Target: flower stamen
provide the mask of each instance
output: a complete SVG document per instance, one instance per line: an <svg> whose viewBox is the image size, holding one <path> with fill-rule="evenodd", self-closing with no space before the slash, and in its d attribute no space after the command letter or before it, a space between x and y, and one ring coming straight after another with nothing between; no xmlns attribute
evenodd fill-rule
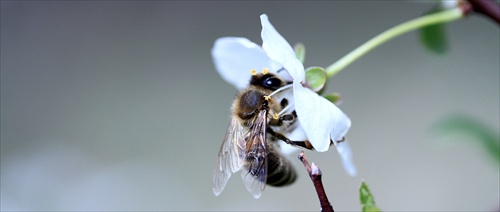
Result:
<svg viewBox="0 0 500 212"><path fill-rule="evenodd" d="M292 84L288 84L288 85L283 86L278 89L274 91L270 94L268 95L271 96L272 96L284 90L291 88L293 86Z"/></svg>
<svg viewBox="0 0 500 212"><path fill-rule="evenodd" d="M290 108L293 106L293 103L286 106L286 107L281 110L278 114L280 116L287 112L289 109Z"/></svg>
<svg viewBox="0 0 500 212"><path fill-rule="evenodd" d="M269 72L269 68L263 68L262 70L262 74L268 74Z"/></svg>

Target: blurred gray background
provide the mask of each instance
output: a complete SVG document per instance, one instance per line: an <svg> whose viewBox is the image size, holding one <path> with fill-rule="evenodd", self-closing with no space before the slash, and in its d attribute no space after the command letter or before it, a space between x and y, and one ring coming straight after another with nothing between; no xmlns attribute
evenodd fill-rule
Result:
<svg viewBox="0 0 500 212"><path fill-rule="evenodd" d="M421 15L433 7L433 3L384 1L287 2L119 1L53 1L33 2L1 1L1 210L282 210L319 211L319 204L313 186L296 154L290 156L299 173L299 179L294 185L284 188L267 187L262 197L256 201L246 191L239 175L233 176L221 196L215 197L212 193L211 182L217 154L229 121L230 105L237 90L221 79L214 69L210 53L214 40L224 36L242 36L261 44L259 15L266 13L277 30L292 44L302 41L307 49L305 66L327 66L370 38L388 28ZM328 195L336 210L359 210L358 189L362 178L369 184L379 207L385 210L497 210L499 206L499 167L479 146L467 141L442 141L429 132L435 123L454 114L464 114L475 118L499 132L499 26L480 16L474 15L447 25L451 48L448 54L440 56L430 54L419 44L417 33L413 32L388 42L349 66L329 82L327 92L340 92L345 98L340 108L352 118L353 125L348 135L359 172L357 177L349 177L342 168L336 151L321 153L306 151L306 157L320 166Z"/></svg>

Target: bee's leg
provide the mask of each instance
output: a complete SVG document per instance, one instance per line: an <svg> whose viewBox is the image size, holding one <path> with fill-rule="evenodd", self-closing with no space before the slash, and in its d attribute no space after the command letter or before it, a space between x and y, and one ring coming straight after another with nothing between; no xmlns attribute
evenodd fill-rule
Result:
<svg viewBox="0 0 500 212"><path fill-rule="evenodd" d="M342 139L337 141L337 143L340 143L345 141L347 139L344 137L342 137ZM333 139L332 141L330 138L330 146L334 145Z"/></svg>
<svg viewBox="0 0 500 212"><path fill-rule="evenodd" d="M280 140L281 140L290 145L302 147L310 150L314 149L312 145L308 140L302 141L295 141L291 140L282 134L278 132L274 132L269 126L267 129L267 133L269 133L273 136Z"/></svg>
<svg viewBox="0 0 500 212"><path fill-rule="evenodd" d="M271 130L271 134L275 136L277 138L284 141L286 143L290 145L297 146L299 146L307 149L312 150L314 149L312 145L308 140L302 141L294 141L289 139L285 136L280 133L275 132ZM345 137L344 137L340 140L336 142L339 143L340 143L345 141ZM330 142L330 146L334 145L333 141L331 139Z"/></svg>
<svg viewBox="0 0 500 212"><path fill-rule="evenodd" d="M289 114L285 114L280 117L281 122L282 121L286 121L290 122L295 120L297 116L296 111L295 113L295 109L293 112Z"/></svg>
<svg viewBox="0 0 500 212"><path fill-rule="evenodd" d="M274 126L283 126L284 122L288 122L288 123L292 124L295 119L294 115L290 114L286 114L279 116L276 114L275 114L276 116L269 121L269 125Z"/></svg>
<svg viewBox="0 0 500 212"><path fill-rule="evenodd" d="M294 122L297 117L297 113L296 115L295 109L292 113L288 114L286 114L282 115L275 119L274 118L270 120L269 124L273 126L282 126L284 122L288 122L290 125L294 123Z"/></svg>
<svg viewBox="0 0 500 212"><path fill-rule="evenodd" d="M285 98L283 98L280 103L281 108L286 108L284 107L288 106L288 100Z"/></svg>
<svg viewBox="0 0 500 212"><path fill-rule="evenodd" d="M290 145L302 147L311 150L315 149L314 148L311 143L307 140L301 141L295 141L291 140L282 134L278 132L276 132L269 127L267 129L267 133L269 133L276 138L283 141L288 144ZM337 143L340 143L345 141L345 137L341 138L343 139L337 141ZM330 142L330 146L334 145L334 143L331 139Z"/></svg>

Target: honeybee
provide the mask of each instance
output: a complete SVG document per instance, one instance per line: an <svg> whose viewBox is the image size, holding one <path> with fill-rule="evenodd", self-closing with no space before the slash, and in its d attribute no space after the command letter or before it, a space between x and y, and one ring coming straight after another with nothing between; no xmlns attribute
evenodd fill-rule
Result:
<svg viewBox="0 0 500 212"><path fill-rule="evenodd" d="M288 105L286 97L279 101L271 96L292 86L277 75L263 71L260 75L253 71L249 86L238 93L232 105L232 117L218 155L217 166L214 172L213 181L213 192L217 196L221 193L232 174L244 168L241 174L245 186L254 198L259 198L266 184L273 186L284 186L293 183L296 179L297 175L290 161L279 152L277 145L277 139L282 140L289 144L312 149L312 145L307 141L292 141L280 133L289 131L297 117L294 111L288 114L282 114Z"/></svg>

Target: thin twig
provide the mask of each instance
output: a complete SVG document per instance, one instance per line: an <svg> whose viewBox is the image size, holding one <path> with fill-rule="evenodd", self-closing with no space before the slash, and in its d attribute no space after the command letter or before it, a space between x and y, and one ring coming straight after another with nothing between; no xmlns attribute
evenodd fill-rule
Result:
<svg viewBox="0 0 500 212"><path fill-rule="evenodd" d="M321 207L321 211L324 212L334 212L333 206L330 203L327 197L326 193L324 189L323 184L321 179L322 175L321 171L318 166L315 165L314 162L310 165L305 156L304 152L301 152L298 157L302 162L308 173L312 181L317 192Z"/></svg>

